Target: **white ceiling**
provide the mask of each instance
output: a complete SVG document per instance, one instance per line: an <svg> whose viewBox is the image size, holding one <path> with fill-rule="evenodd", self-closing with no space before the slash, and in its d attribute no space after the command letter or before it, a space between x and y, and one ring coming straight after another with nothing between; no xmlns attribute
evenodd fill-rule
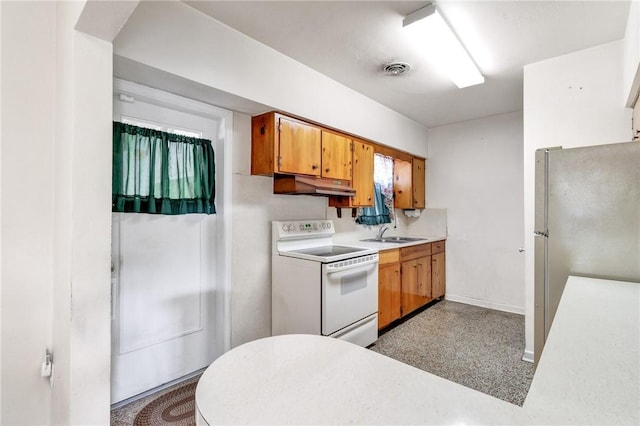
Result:
<svg viewBox="0 0 640 426"><path fill-rule="evenodd" d="M459 90L445 75L439 73L417 47L408 40L401 26L404 16L426 5L430 1L184 1L189 5L306 65L428 127L438 126L522 109L523 65L539 61L623 38L630 5L628 1L439 1L438 5L484 74L486 83ZM396 77L384 75L380 66L391 60L407 61L412 65L411 73Z"/></svg>

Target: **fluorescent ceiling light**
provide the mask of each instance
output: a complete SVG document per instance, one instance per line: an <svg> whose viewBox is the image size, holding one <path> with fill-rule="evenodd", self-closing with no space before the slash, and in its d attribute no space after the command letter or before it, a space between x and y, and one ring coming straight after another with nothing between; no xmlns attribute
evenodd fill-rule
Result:
<svg viewBox="0 0 640 426"><path fill-rule="evenodd" d="M462 88L478 84L484 83L484 78L461 42L439 12L434 2L406 16L403 21L403 25L421 47L433 62L442 68L458 87Z"/></svg>

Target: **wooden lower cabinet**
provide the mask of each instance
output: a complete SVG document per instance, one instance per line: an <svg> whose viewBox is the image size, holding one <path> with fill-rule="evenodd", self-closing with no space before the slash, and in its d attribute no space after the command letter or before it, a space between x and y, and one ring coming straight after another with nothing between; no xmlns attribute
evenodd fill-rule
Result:
<svg viewBox="0 0 640 426"><path fill-rule="evenodd" d="M423 244L400 248L401 276L402 306L402 314L405 315L427 304L431 299L431 243Z"/></svg>
<svg viewBox="0 0 640 426"><path fill-rule="evenodd" d="M378 274L379 285L378 290L379 303L378 306L378 328L385 327L401 317L400 306L401 301L400 294L400 268L397 263L394 265L388 265L380 267Z"/></svg>
<svg viewBox="0 0 640 426"><path fill-rule="evenodd" d="M435 298L443 297L445 293L445 265L444 241L422 244L398 249L380 251L379 278L379 299L378 328L382 329L398 319L425 305Z"/></svg>
<svg viewBox="0 0 640 426"><path fill-rule="evenodd" d="M388 325L401 317L401 299L400 266L397 261L394 263L379 266L379 293L378 328L380 329Z"/></svg>
<svg viewBox="0 0 640 426"><path fill-rule="evenodd" d="M402 262L401 269L402 314L404 315L413 311L431 301L431 256L426 256L415 259Z"/></svg>
<svg viewBox="0 0 640 426"><path fill-rule="evenodd" d="M444 297L445 293L445 254L443 253L433 254L431 260L432 282L432 298L437 298Z"/></svg>

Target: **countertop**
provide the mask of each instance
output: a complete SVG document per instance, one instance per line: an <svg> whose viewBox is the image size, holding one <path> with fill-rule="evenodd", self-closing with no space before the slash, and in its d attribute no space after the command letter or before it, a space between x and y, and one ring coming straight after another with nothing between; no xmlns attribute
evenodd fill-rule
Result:
<svg viewBox="0 0 640 426"><path fill-rule="evenodd" d="M425 372L350 343L326 337L306 335L285 335L256 340L233 349L216 360L203 374L196 391L197 420L199 424L552 424L639 424L640 417L640 284L570 276L524 406L519 407Z"/></svg>
<svg viewBox="0 0 640 426"><path fill-rule="evenodd" d="M446 240L446 236L444 235L425 236L413 235L408 235L408 237L423 238L423 240L403 243L392 243L376 242L357 240L347 240L340 242L350 246L376 249L380 251L400 248ZM384 235L387 236L401 236L399 235Z"/></svg>

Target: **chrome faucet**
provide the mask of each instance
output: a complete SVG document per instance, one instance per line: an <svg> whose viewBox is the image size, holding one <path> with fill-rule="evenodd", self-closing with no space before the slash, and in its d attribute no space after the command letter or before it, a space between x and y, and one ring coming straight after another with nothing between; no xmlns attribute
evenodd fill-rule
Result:
<svg viewBox="0 0 640 426"><path fill-rule="evenodd" d="M387 231L388 227L389 226L385 225L379 228L376 238L379 239L381 239L382 238L384 233Z"/></svg>

